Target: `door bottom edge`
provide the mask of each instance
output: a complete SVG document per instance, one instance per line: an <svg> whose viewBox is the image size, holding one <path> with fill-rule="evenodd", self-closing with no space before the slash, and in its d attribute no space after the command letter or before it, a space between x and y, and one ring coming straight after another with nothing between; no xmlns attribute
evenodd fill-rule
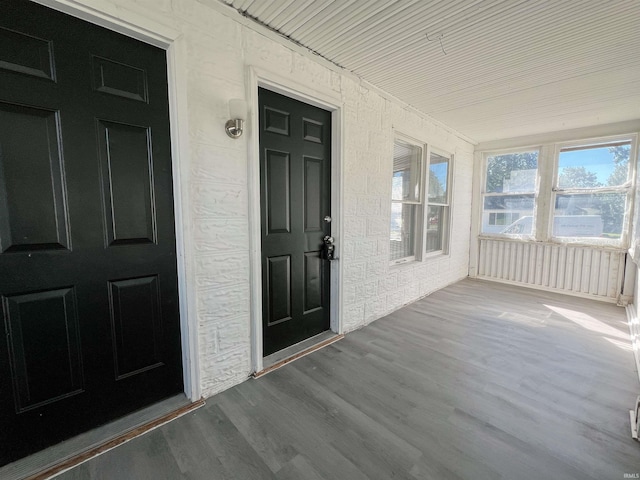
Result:
<svg viewBox="0 0 640 480"><path fill-rule="evenodd" d="M258 372L254 372L250 377L257 379L294 361L316 351L321 349L342 339L346 335L337 333L330 331L326 331L314 336L299 343L272 354L264 358L264 368Z"/></svg>
<svg viewBox="0 0 640 480"><path fill-rule="evenodd" d="M202 398L197 401L186 403L138 424L134 423L131 427L123 429L114 435L107 436L102 440L77 449L74 453L63 455L58 459L46 463L31 459L44 451L38 452L30 456L7 465L0 470L8 468L14 470L13 472L7 471L8 479L39 480L49 479L73 468L87 461L149 432L205 405L205 400ZM29 471L18 472L19 468L13 468L22 462L32 465L28 468L24 468ZM55 445L44 450L52 451L51 455L55 455L55 449L60 445ZM137 411L123 418L134 417ZM103 427L94 428L94 432L99 430Z"/></svg>

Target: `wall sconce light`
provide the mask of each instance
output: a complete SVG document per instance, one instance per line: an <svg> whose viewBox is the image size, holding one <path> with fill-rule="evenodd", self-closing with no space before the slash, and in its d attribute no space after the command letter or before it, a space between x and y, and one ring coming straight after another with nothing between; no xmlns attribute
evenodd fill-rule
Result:
<svg viewBox="0 0 640 480"><path fill-rule="evenodd" d="M225 130L228 136L235 139L239 138L242 135L247 113L247 103L241 99L231 99L229 102L229 111L231 119L226 122L225 126Z"/></svg>

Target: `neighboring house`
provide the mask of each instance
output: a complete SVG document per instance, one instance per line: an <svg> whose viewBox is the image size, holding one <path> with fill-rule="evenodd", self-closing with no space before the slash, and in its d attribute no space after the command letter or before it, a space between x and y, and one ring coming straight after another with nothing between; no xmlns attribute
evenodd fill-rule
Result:
<svg viewBox="0 0 640 480"><path fill-rule="evenodd" d="M241 382L267 367L267 356L327 330L341 335L362 327L407 304L470 275L539 286L486 268L489 264L507 264L509 242L499 232L522 217L551 207L538 201L553 190L546 183L529 198L497 199L483 210L481 179L485 152L539 146L546 154L563 142L614 137L635 150L640 121L504 141L498 136L481 144L219 2L188 0L45 0L46 7L16 0L0 7L0 79L0 282L6 342L0 342L0 425L1 465L180 392L192 401L211 396ZM611 280L603 292L544 286L568 293L627 303L633 295L635 267L625 262L628 246L637 243L629 214L622 236L605 245L580 243L586 255L609 256L599 273ZM518 192L537 170L522 170L505 180L503 194ZM547 232L538 229L536 242L512 244L527 249L552 242ZM242 129L241 137L226 134L225 122L243 118ZM633 167L626 190L617 193L633 208ZM552 171L553 155L547 154L545 171Z"/></svg>

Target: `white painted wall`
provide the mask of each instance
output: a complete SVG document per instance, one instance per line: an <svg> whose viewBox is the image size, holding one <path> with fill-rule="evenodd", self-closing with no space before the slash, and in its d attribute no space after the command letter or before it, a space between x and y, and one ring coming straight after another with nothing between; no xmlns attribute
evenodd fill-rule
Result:
<svg viewBox="0 0 640 480"><path fill-rule="evenodd" d="M290 79L292 84L330 94L342 102L343 205L342 234L338 244L343 281L341 296L343 331L355 330L385 314L467 275L473 164L473 146L445 126L419 114L407 106L250 21L215 0L204 3L193 0L41 0L45 3L80 6L89 11L104 12L150 31L160 28L179 33L186 90L180 109L183 113L180 128L186 128L188 141L176 161L182 187L184 227L185 285L192 300L188 315L196 317L199 376L203 397L212 395L246 379L251 372L251 312L249 187L248 170L250 133L239 140L230 139L222 129L228 117L228 100L248 97L250 66ZM392 156L395 130L455 155L451 243L449 254L402 266L388 266Z"/></svg>

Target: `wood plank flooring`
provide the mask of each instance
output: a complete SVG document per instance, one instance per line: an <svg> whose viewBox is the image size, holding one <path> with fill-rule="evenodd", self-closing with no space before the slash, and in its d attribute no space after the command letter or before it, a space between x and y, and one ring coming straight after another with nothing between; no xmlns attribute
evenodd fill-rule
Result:
<svg viewBox="0 0 640 480"><path fill-rule="evenodd" d="M435 293L372 324L323 349L256 380L250 380L207 400L206 406L56 477L61 480L84 479L262 479L301 480L429 479L444 480L469 479L544 479L617 480L640 472L640 444L630 438L628 411L640 390L623 309L613 305L495 283L465 280Z"/></svg>

